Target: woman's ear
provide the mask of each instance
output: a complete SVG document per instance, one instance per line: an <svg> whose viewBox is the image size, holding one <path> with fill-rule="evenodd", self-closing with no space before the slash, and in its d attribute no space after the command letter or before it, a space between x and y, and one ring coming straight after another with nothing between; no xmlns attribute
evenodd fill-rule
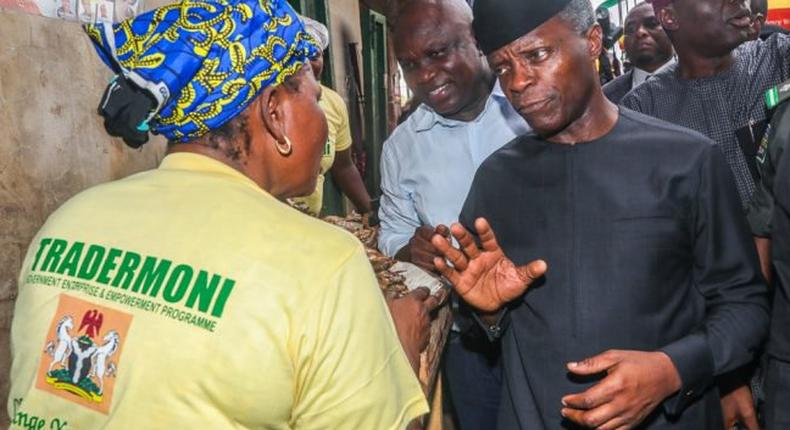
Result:
<svg viewBox="0 0 790 430"><path fill-rule="evenodd" d="M258 111L267 132L280 144L285 144L287 140L285 133L285 124L284 120L285 116L283 104L285 91L281 86L271 88L267 88L256 101L259 105Z"/></svg>

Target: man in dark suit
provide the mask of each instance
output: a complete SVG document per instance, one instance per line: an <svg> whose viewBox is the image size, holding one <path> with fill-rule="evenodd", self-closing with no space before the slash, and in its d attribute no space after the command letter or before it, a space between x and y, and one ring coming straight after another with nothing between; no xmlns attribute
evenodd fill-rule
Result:
<svg viewBox="0 0 790 430"><path fill-rule="evenodd" d="M771 122L761 143L757 158L762 186L754 198L769 210L762 211L771 218L766 227L772 232L772 253L774 276L774 293L770 334L763 371L764 389L766 403L763 415L766 430L790 429L790 411L787 407L790 402L790 186L790 155L787 155L790 144L790 93L787 89L790 81L787 81L768 90L766 100L773 111Z"/></svg>
<svg viewBox="0 0 790 430"><path fill-rule="evenodd" d="M618 103L633 88L645 81L650 75L670 60L673 55L673 48L671 42L658 21L650 4L642 2L631 10L625 20L624 43L626 53L634 68L603 86L604 93L611 102Z"/></svg>

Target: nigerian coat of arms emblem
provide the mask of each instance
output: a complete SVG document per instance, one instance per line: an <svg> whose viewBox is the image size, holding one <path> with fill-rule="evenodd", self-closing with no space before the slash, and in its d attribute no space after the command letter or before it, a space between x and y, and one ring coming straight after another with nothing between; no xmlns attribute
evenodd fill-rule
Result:
<svg viewBox="0 0 790 430"><path fill-rule="evenodd" d="M60 298L59 305L45 344L37 381L37 387L44 390L101 412L108 413L123 342L131 320L131 315L72 297L64 294Z"/></svg>

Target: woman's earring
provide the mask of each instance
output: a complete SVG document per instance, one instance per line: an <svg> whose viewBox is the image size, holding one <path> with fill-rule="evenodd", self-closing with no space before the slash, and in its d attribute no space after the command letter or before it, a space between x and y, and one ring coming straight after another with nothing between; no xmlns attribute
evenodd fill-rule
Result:
<svg viewBox="0 0 790 430"><path fill-rule="evenodd" d="M288 137L283 135L285 143L283 143L278 140L275 143L276 148L281 155L285 156L289 156L292 152L292 145Z"/></svg>

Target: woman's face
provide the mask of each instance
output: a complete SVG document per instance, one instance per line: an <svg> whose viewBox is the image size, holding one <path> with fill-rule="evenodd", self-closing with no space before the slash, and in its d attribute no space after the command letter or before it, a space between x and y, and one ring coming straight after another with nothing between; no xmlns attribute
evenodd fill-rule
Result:
<svg viewBox="0 0 790 430"><path fill-rule="evenodd" d="M283 107L285 113L284 120L284 132L291 142L293 149L290 155L282 158L281 174L277 176L284 180L282 192L278 193L281 198L295 197L309 195L315 190L317 177L320 171L320 163L328 132L325 116L318 103L321 93L321 87L315 79L309 65L305 65L300 72L289 79L295 80L293 88L286 89L287 94Z"/></svg>
<svg viewBox="0 0 790 430"><path fill-rule="evenodd" d="M314 57L309 60L312 69L312 73L316 80L320 81L324 63L323 53L322 51L317 53Z"/></svg>

